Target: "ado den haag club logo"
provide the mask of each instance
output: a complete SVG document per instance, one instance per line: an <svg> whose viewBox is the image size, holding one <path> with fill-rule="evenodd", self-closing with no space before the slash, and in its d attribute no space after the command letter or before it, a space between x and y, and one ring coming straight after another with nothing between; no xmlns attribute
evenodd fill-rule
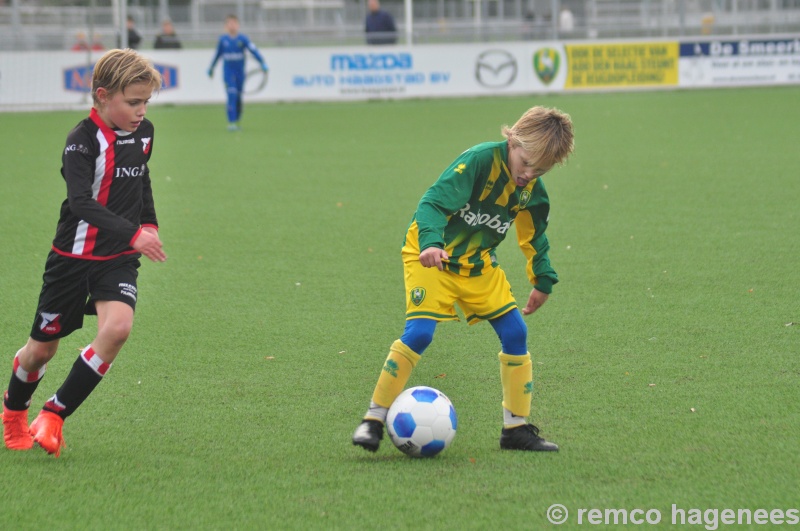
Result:
<svg viewBox="0 0 800 531"><path fill-rule="evenodd" d="M557 75L560 64L560 55L558 51L551 48L541 48L534 53L533 58L533 64L534 70L539 79L546 85L550 84Z"/></svg>
<svg viewBox="0 0 800 531"><path fill-rule="evenodd" d="M475 75L477 82L483 86L489 88L503 88L509 86L515 81L518 71L518 67L517 62L514 56L505 50L489 50L480 54L476 60Z"/></svg>
<svg viewBox="0 0 800 531"><path fill-rule="evenodd" d="M419 287L414 287L410 292L410 296L411 300L414 305L419 306L424 299L426 294L425 288Z"/></svg>
<svg viewBox="0 0 800 531"><path fill-rule="evenodd" d="M531 197L531 193L527 190L523 190L520 194L519 199L519 208L522 209L526 207Z"/></svg>

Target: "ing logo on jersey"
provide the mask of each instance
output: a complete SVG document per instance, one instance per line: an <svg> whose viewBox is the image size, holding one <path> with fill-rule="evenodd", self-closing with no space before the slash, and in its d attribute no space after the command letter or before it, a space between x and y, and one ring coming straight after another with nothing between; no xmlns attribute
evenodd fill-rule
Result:
<svg viewBox="0 0 800 531"><path fill-rule="evenodd" d="M40 330L42 330L45 334L52 335L56 334L60 332L62 328L60 322L61 314L58 314L42 312L40 314L42 320L40 326Z"/></svg>
<svg viewBox="0 0 800 531"><path fill-rule="evenodd" d="M141 139L143 143L143 152L144 154L148 154L150 150L151 144L151 139L152 138L148 137L147 138L143 138Z"/></svg>
<svg viewBox="0 0 800 531"><path fill-rule="evenodd" d="M524 394L531 394L533 391L533 382L531 381L532 382L527 382L524 386Z"/></svg>
<svg viewBox="0 0 800 531"><path fill-rule="evenodd" d="M419 306L424 299L426 294L425 288L419 287L414 287L410 292L410 297L411 301L415 306Z"/></svg>
<svg viewBox="0 0 800 531"><path fill-rule="evenodd" d="M466 164L462 163L461 162L454 170L454 171L460 174L463 174L463 172L466 168Z"/></svg>

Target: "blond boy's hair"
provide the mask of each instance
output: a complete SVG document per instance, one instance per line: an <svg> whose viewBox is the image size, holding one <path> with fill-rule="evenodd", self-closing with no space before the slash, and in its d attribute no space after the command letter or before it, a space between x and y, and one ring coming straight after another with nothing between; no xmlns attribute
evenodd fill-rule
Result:
<svg viewBox="0 0 800 531"><path fill-rule="evenodd" d="M92 79L92 95L95 105L99 104L97 93L99 87L105 88L110 95L124 91L129 85L141 83L149 84L154 91L160 90L162 82L161 75L152 65L149 61L132 49L113 49L105 53L97 62L94 68Z"/></svg>
<svg viewBox="0 0 800 531"><path fill-rule="evenodd" d="M502 134L513 144L521 147L534 161L544 166L553 166L557 164L563 164L574 150L574 137L572 121L569 115L556 109L535 106L526 111L512 127L502 126Z"/></svg>

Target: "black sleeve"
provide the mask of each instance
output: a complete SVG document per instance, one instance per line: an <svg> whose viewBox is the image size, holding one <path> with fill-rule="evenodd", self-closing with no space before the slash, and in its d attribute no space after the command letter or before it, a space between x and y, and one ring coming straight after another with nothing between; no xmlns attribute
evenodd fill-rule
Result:
<svg viewBox="0 0 800 531"><path fill-rule="evenodd" d="M149 164L142 178L142 204L141 221L142 225L152 225L158 228L158 223L154 203L150 177ZM150 148L148 155L148 163L153 149L154 135L151 135Z"/></svg>

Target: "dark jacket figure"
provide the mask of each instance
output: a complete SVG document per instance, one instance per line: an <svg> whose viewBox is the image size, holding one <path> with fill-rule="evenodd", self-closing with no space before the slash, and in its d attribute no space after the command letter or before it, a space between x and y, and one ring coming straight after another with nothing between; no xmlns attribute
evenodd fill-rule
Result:
<svg viewBox="0 0 800 531"><path fill-rule="evenodd" d="M379 0L368 0L368 6L369 12L366 18L365 24L366 38L367 43L376 45L387 44L395 44L397 41L396 27L395 22L391 14L385 11L381 10Z"/></svg>
<svg viewBox="0 0 800 531"><path fill-rule="evenodd" d="M141 43L142 39L141 35L138 31L135 26L135 22L132 16L128 15L126 23L127 31L127 40L128 44L127 47L135 50L138 49ZM117 47L121 47L121 39L118 35L117 42Z"/></svg>
<svg viewBox="0 0 800 531"><path fill-rule="evenodd" d="M175 32L171 21L165 20L162 24L162 33L158 35L155 41L154 46L155 49L179 49L183 47Z"/></svg>

